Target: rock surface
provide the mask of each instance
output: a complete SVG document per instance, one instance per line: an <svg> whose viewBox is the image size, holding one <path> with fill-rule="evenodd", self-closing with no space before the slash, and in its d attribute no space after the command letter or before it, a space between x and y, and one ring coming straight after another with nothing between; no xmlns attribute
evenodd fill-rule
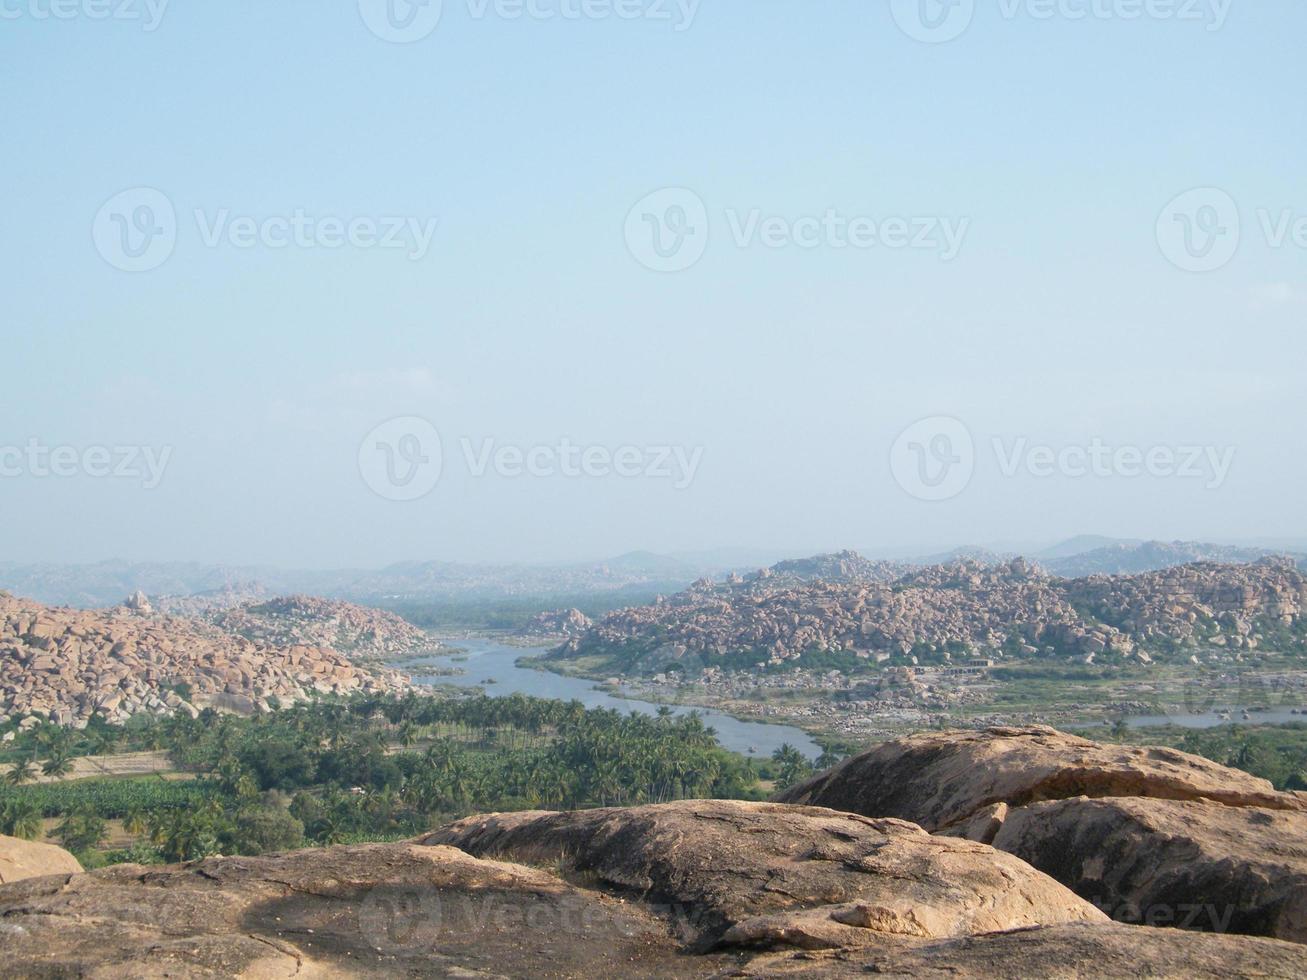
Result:
<svg viewBox="0 0 1307 980"><path fill-rule="evenodd" d="M1109 978L1175 978L1179 980L1225 980L1244 977L1298 978L1303 968L1302 948L1275 940L1213 935L1183 934L1176 931L1116 924L1104 925L1068 924L933 942L887 944L871 948L760 957L739 970L736 975L747 977L832 977L937 978L941 980L1028 980L1045 977L1060 980L1105 980Z"/></svg>
<svg viewBox="0 0 1307 980"><path fill-rule="evenodd" d="M780 802L823 806L850 812L910 820L933 832L950 827L1000 802L1012 808L1033 802L1074 797L1146 797L1177 800L1209 799L1230 806L1259 806L1274 809L1307 810L1307 800L1295 794L1277 792L1268 781L1178 750L1102 744L1044 726L990 728L983 731L925 733L883 744L778 795Z"/></svg>
<svg viewBox="0 0 1307 980"><path fill-rule="evenodd" d="M1041 727L926 734L882 745L780 795L780 800L914 820L935 832L993 844L1047 873L1116 918L1193 929L1237 932L1307 942L1307 796L1275 791L1267 781L1172 749L1103 745Z"/></svg>
<svg viewBox="0 0 1307 980"><path fill-rule="evenodd" d="M6 884L29 878L52 875L79 873L84 869L73 855L59 847L0 835L0 884Z"/></svg>
<svg viewBox="0 0 1307 980"><path fill-rule="evenodd" d="M1119 920L1266 936L1307 944L1307 820L1301 812L1149 799L1077 799L1032 804L1009 811L991 843L1047 872Z"/></svg>
<svg viewBox="0 0 1307 980"><path fill-rule="evenodd" d="M1072 921L1104 921L1103 914L1025 864L984 845L931 836L904 821L876 820L818 808L726 801L692 802L560 814L531 812L468 818L430 836L428 842L454 845L477 855L534 863L564 862L569 873L592 876L607 885L672 907L694 910L694 918L684 923L697 947L786 944L814 948L860 945L890 935L941 938Z"/></svg>
<svg viewBox="0 0 1307 980"><path fill-rule="evenodd" d="M0 929L5 977L588 977L867 976L1031 977L1294 977L1307 975L1307 947L1274 941L1117 925L1017 859L972 842L931 836L905 823L774 804L691 803L590 813L495 815L461 822L427 839L461 839L472 852L512 850L522 863L504 863L438 843L383 844L308 850L256 858L216 858L174 867L121 866L85 874L35 878L0 887Z"/></svg>

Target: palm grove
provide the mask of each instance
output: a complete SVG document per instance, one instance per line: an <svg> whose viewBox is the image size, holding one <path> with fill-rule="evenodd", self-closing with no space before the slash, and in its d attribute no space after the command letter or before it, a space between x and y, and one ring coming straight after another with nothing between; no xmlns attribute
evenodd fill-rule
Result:
<svg viewBox="0 0 1307 980"><path fill-rule="evenodd" d="M406 838L454 817L488 810L615 806L689 798L759 798L766 790L763 779L785 786L809 774L809 763L789 745L758 762L720 748L714 732L695 714L676 716L668 708L650 716L520 696L443 699L412 695L307 704L247 718L207 711L163 719L140 717L123 729L97 724L80 733L45 725L8 753L15 760L0 791L0 833L35 838L52 819L51 835L90 863L180 861L216 854L256 854L304 845ZM49 777L67 776L73 757L128 749L167 749L177 775L32 783L38 771ZM112 820L129 842L115 851L102 852Z"/></svg>

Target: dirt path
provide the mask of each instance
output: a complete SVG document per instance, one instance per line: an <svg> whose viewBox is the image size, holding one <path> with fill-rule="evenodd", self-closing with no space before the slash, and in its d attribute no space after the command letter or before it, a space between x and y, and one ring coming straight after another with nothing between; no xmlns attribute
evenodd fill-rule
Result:
<svg viewBox="0 0 1307 980"><path fill-rule="evenodd" d="M59 782L80 779L103 777L144 775L174 772L174 767L166 751L159 750L100 756L78 757L71 760L72 768L69 774L61 778L54 778L38 775L34 782L40 783ZM14 767L10 764L0 764L0 779Z"/></svg>

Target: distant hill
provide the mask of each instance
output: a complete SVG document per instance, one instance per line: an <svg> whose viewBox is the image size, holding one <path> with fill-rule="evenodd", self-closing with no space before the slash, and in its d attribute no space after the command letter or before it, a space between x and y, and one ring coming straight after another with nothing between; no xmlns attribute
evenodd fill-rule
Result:
<svg viewBox="0 0 1307 980"><path fill-rule="evenodd" d="M654 591L677 591L705 574L724 573L724 568L699 566L666 556L638 551L605 561L555 565L477 564L437 561L407 561L378 569L300 570L271 567L112 561L89 564L38 564L0 563L0 588L45 604L87 608L110 608L126 595L139 592L159 601L160 608L189 612L238 604L241 598L300 594L365 603L436 600L479 601L524 598L574 597L588 593L611 593L639 586ZM204 597L193 604L183 600Z"/></svg>
<svg viewBox="0 0 1307 980"><path fill-rule="evenodd" d="M1099 535L1080 535L1065 540L1047 548L1036 551L1031 557L1042 562L1079 555L1089 552L1107 548L1136 546L1143 543L1135 539L1122 539Z"/></svg>
<svg viewBox="0 0 1307 980"><path fill-rule="evenodd" d="M1152 541L1135 544L1119 543L1081 553L1074 553L1061 558L1040 556L1040 563L1053 574L1069 579L1099 574L1112 575L1136 574L1204 561L1245 564L1282 553L1265 549L1240 547L1193 542L1169 542ZM1301 562L1302 555L1292 556Z"/></svg>

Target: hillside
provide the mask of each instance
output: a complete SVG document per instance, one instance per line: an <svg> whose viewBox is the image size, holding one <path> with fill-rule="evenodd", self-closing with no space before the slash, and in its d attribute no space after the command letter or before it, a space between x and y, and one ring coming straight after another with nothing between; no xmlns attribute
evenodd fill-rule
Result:
<svg viewBox="0 0 1307 980"><path fill-rule="evenodd" d="M274 701L284 704L322 695L402 690L406 683L396 672L354 665L338 651L312 644L267 642L235 636L203 621L155 614L141 596L124 606L102 612L49 607L0 592L0 720L41 715L62 724L82 724L97 714L112 722L123 722L137 713L170 714L178 710L194 711L210 705L240 711L257 711Z"/></svg>
<svg viewBox="0 0 1307 980"><path fill-rule="evenodd" d="M671 669L693 672L707 666L768 668L809 663L849 667L886 661L946 663L971 656L1022 658L1047 656L1105 660L1132 658L1147 662L1151 656L1204 645L1232 649L1255 649L1268 634L1281 643L1302 632L1307 579L1289 560L1266 559L1250 566L1203 563L1132 576L1101 576L1071 580L1055 578L1019 558L1000 566L963 562L909 571L889 584L817 581L794 585L763 578L720 584L704 582L656 604L617 611L550 655L555 660L588 659L595 671L649 673Z"/></svg>
<svg viewBox="0 0 1307 980"><path fill-rule="evenodd" d="M394 613L340 601L297 595L241 605L209 614L206 619L221 630L252 641L275 646L304 645L330 648L355 660L385 660L434 652L440 645L423 631Z"/></svg>

